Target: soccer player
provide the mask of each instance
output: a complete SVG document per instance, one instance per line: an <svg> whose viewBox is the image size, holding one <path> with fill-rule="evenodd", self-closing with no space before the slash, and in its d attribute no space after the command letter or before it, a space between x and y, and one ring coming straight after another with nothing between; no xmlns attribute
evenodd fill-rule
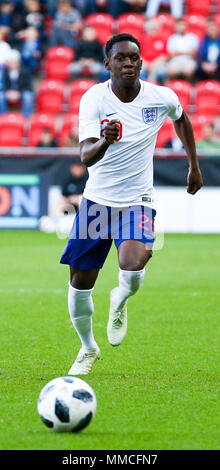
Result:
<svg viewBox="0 0 220 470"><path fill-rule="evenodd" d="M92 321L93 307L92 291L100 269L103 265L109 251L113 238L118 251L119 271L119 284L111 291L109 318L107 328L108 339L111 345L116 346L122 342L126 334L127 326L127 299L137 292L143 281L145 274L145 266L150 258L154 239L153 226L155 215L153 189L153 155L158 132L167 116L173 120L177 135L183 142L189 161L188 185L187 192L193 195L202 187L202 178L198 163L192 126L176 95L171 89L146 82L139 79L142 64L140 45L137 39L129 34L118 34L109 39L105 47L106 57L104 61L106 69L110 71L111 78L106 82L94 85L81 98L79 117L80 124L79 135L81 160L88 167L89 175L81 205L75 219L69 239L61 258L61 263L70 265L70 277L68 297L68 308L73 325L81 341L82 346L70 370L68 375L85 375L89 373L94 363L100 356L100 351L93 334ZM99 222L101 227L100 236L95 236ZM136 227L141 228L137 234Z"/></svg>

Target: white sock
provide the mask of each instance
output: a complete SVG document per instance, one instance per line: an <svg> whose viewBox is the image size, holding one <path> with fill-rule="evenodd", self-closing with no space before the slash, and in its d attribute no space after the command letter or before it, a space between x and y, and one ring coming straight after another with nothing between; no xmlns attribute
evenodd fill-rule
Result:
<svg viewBox="0 0 220 470"><path fill-rule="evenodd" d="M82 344L82 349L92 349L97 348L97 344L94 338L92 324L92 315L94 311L94 307L93 303L92 294L93 289L87 290L79 290L73 287L69 281L68 302L68 307L71 320L74 327L77 332Z"/></svg>
<svg viewBox="0 0 220 470"><path fill-rule="evenodd" d="M137 271L129 271L123 270L119 268L119 277L118 275L119 282L119 286L115 288L113 294L112 299L114 304L116 308L123 307L128 298L136 293L142 283L145 276L145 267L141 270Z"/></svg>

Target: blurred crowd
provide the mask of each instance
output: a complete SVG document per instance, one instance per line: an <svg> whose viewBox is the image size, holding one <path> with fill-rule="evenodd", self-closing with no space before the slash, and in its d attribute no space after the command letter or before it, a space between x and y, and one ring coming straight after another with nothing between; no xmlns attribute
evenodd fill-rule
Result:
<svg viewBox="0 0 220 470"><path fill-rule="evenodd" d="M40 83L53 76L47 76L46 63L49 52L58 47L67 48L72 54L68 64L66 83L71 83L81 78L96 81L104 81L110 77L103 64L105 41L113 34L119 32L132 32L139 39L142 47L143 66L140 78L164 85L175 80L184 80L193 86L202 81L209 80L220 82L220 2L216 0L207 0L208 15L202 10L193 16L187 8L193 3L188 0L81 0L0 0L0 114L4 114L12 110L21 112L25 118L30 118L37 110L37 95ZM54 146L59 145L50 129L45 126L37 146ZM208 121L209 129L205 129L200 140L211 140L207 137L216 131L216 136L211 141L219 146L218 128L215 124L215 119ZM77 146L77 124L75 122L62 144L66 146ZM106 14L106 22L102 31L96 27L96 23L88 20L98 14ZM135 24L120 29L121 19L128 14L136 14ZM165 144L172 146L172 139Z"/></svg>

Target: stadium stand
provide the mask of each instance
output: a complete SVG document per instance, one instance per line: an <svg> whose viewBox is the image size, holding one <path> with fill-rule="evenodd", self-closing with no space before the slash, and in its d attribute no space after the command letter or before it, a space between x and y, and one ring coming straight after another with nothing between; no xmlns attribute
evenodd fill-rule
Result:
<svg viewBox="0 0 220 470"><path fill-rule="evenodd" d="M85 25L94 27L96 31L96 34L98 39L101 43L104 46L107 41L110 37L110 36L114 34L115 24L114 19L110 14L104 13L93 13L95 14L90 14L85 20Z"/></svg>
<svg viewBox="0 0 220 470"><path fill-rule="evenodd" d="M151 18L157 14L160 9L164 7L168 7L169 11L173 17L177 19L182 17L183 13L184 1L182 0L167 0L169 1L161 0L147 0L146 5L146 17Z"/></svg>
<svg viewBox="0 0 220 470"><path fill-rule="evenodd" d="M59 145L60 146L62 147L65 146L65 143L70 135L72 128L78 125L78 115L76 114L66 114L63 118L60 132Z"/></svg>
<svg viewBox="0 0 220 470"><path fill-rule="evenodd" d="M77 114L79 109L79 105L81 97L90 87L96 83L94 80L88 79L79 79L70 84L69 106L69 111L74 114Z"/></svg>
<svg viewBox="0 0 220 470"><path fill-rule="evenodd" d="M120 33L129 33L133 35L139 40L140 40L142 35L144 31L144 26L146 19L139 14L135 13L126 13L124 14L119 16L116 23L117 27L117 32Z"/></svg>
<svg viewBox="0 0 220 470"><path fill-rule="evenodd" d="M199 140L203 138L203 128L205 124L210 123L214 124L214 117L209 115L197 115L195 114L190 116L191 121L193 128L196 141L197 140Z"/></svg>
<svg viewBox="0 0 220 470"><path fill-rule="evenodd" d="M161 33L163 38L168 39L169 36L174 33L175 25L175 19L169 14L165 14L160 13L162 14L157 14L156 17L157 21L160 23L161 27Z"/></svg>
<svg viewBox="0 0 220 470"><path fill-rule="evenodd" d="M188 82L184 80L173 80L165 83L166 86L171 88L178 96L181 103L186 112L190 112L192 109L193 89L193 85Z"/></svg>
<svg viewBox="0 0 220 470"><path fill-rule="evenodd" d="M216 81L212 80L206 80L208 81L203 81L196 84L195 89L196 93L195 104L196 113L201 114L218 115L220 108L220 83Z"/></svg>
<svg viewBox="0 0 220 470"><path fill-rule="evenodd" d="M44 66L45 70L45 78L52 80L61 80L68 81L70 78L68 67L74 59L74 50L69 47L65 46L55 46L48 48L46 53Z"/></svg>
<svg viewBox="0 0 220 470"><path fill-rule="evenodd" d="M25 127L25 119L23 115L19 113L6 113L1 115L0 116L0 146L4 147L21 147L23 142L24 133Z"/></svg>
<svg viewBox="0 0 220 470"><path fill-rule="evenodd" d="M39 64L36 71L28 69L29 74L31 74L34 93L34 105L31 117L23 117L23 108L18 112L18 105L10 103L10 114L3 109L0 118L1 127L0 134L0 146L20 146L25 145L36 146L43 128L51 129L60 146L64 146L67 138L78 118L79 103L83 93L96 83L97 77L92 75L87 78L81 73L78 79L72 79L70 72L70 66L76 62L76 53L74 48L62 44L52 45L51 41L57 9L56 3L36 0L37 14L40 20L39 27L41 46L41 53L38 58ZM168 71L169 56L164 53L164 74L157 74L146 65L144 70L146 74L142 78L168 86L177 93L184 108L190 115L193 124L196 139L201 138L203 125L207 122L215 123L219 114L220 106L220 84L219 80L220 60L220 46L218 54L216 43L220 44L220 0L201 0L197 3L193 0L184 0L183 18L187 23L189 32L198 36L200 44L196 60L198 65L194 75L170 77ZM150 20L146 16L146 6L138 9L133 5L127 4L123 12L119 9L113 12L108 6L97 10L81 9L80 2L73 2L75 10L79 9L81 27L75 36L77 45L82 37L82 32L86 25L94 27L98 38L103 46L112 34L124 32L129 32L138 38L142 45L147 36L147 30L146 26ZM8 19L0 17L0 28L2 41L6 42L9 47L22 51L26 28L30 27L28 16L31 2L20 1L12 1L13 6ZM200 53L202 45L207 34L207 26L213 18L219 26L219 38L215 42L215 63L219 63L219 68L215 75L206 75L202 74ZM165 45L167 53L167 40L174 34L177 17L172 16L171 9L167 7L166 2L159 2L160 6L154 18L161 26L158 34L159 38ZM157 146L162 147L166 140L173 138L173 125L167 119L158 136ZM1 81L6 67L3 63L0 68L0 87L4 85ZM28 139L25 139L25 129L28 129ZM102 74L102 80L108 79ZM158 47L156 36L155 42Z"/></svg>
<svg viewBox="0 0 220 470"><path fill-rule="evenodd" d="M158 134L157 142L156 146L158 147L156 148L162 148L165 146L166 142L172 140L175 134L174 129L173 122L168 118L166 118L163 125Z"/></svg>
<svg viewBox="0 0 220 470"><path fill-rule="evenodd" d="M186 0L185 5L188 14L197 14L206 16L212 13L213 0L200 0L196 2L195 0Z"/></svg>
<svg viewBox="0 0 220 470"><path fill-rule="evenodd" d="M186 14L184 17L187 23L189 32L197 35L200 39L201 40L204 36L206 31L207 25L207 18L204 16L200 14Z"/></svg>
<svg viewBox="0 0 220 470"><path fill-rule="evenodd" d="M44 113L36 113L31 116L29 125L28 138L28 146L33 147L37 146L41 138L41 136L42 130L46 128L51 130L52 133L55 138L56 136L56 117L53 115L48 114Z"/></svg>
<svg viewBox="0 0 220 470"><path fill-rule="evenodd" d="M55 80L45 80L40 83L37 94L36 99L37 110L40 112L55 113L62 113L63 109L64 102L65 88L65 83L61 81Z"/></svg>

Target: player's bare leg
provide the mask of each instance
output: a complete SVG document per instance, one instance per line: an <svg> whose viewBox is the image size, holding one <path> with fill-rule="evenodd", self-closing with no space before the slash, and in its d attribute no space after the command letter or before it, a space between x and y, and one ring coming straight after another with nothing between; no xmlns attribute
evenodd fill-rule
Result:
<svg viewBox="0 0 220 470"><path fill-rule="evenodd" d="M86 270L82 270L73 268L70 265L70 281L72 286L77 289L81 290L88 289L92 289L94 286L99 273L99 269Z"/></svg>
<svg viewBox="0 0 220 470"><path fill-rule="evenodd" d="M92 292L99 270L95 269L88 271L84 271L70 267L70 279L68 297L68 304L69 312L73 326L77 332L82 344L81 348L74 363L69 371L68 375L87 375L91 370L94 363L100 356L100 350L94 338L92 324L92 316L94 309L92 297Z"/></svg>
<svg viewBox="0 0 220 470"><path fill-rule="evenodd" d="M144 279L145 273L145 266L151 255L151 251L144 243L134 240L126 240L121 243L118 248L119 270L119 286L115 288L111 291L111 297L109 319L107 329L107 333L109 341L112 346L120 345L126 335L127 329L127 302L128 298L136 293Z"/></svg>
<svg viewBox="0 0 220 470"><path fill-rule="evenodd" d="M152 251L145 243L135 240L125 240L119 245L118 250L118 257L120 269L128 271L136 271L144 269L146 264L152 255Z"/></svg>

